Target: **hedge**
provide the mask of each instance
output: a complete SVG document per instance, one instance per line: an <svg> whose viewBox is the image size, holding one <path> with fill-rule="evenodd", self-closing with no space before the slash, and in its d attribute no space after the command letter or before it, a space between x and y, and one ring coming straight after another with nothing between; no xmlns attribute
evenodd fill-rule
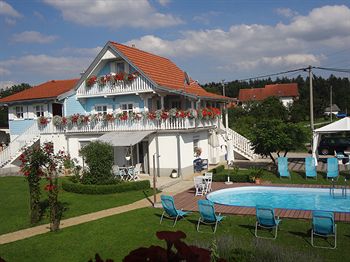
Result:
<svg viewBox="0 0 350 262"><path fill-rule="evenodd" d="M118 184L108 185L86 185L78 183L74 183L70 181L63 181L62 183L62 187L64 191L71 192L81 194L106 194L119 193L123 192L137 190L148 189L150 188L150 184L149 180L143 180L145 181L123 182Z"/></svg>
<svg viewBox="0 0 350 262"><path fill-rule="evenodd" d="M214 175L213 176L213 181L216 182L223 182L227 181L227 178L229 175L231 183L232 182L251 182L251 180L250 175L246 174L216 174Z"/></svg>
<svg viewBox="0 0 350 262"><path fill-rule="evenodd" d="M225 166L223 165L219 165L219 166L210 170L209 172L212 172L214 174L219 174L223 171L225 170Z"/></svg>

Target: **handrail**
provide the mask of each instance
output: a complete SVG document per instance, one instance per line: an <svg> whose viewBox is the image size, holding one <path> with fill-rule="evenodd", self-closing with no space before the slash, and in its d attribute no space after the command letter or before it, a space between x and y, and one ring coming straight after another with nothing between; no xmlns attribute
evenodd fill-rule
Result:
<svg viewBox="0 0 350 262"><path fill-rule="evenodd" d="M233 142L233 146L240 151L253 160L257 158L257 156L252 148L252 146L250 140L233 130L229 128L228 129L228 133L232 138Z"/></svg>
<svg viewBox="0 0 350 262"><path fill-rule="evenodd" d="M0 167L6 164L13 157L24 147L31 143L34 138L40 135L40 132L36 122L34 122L31 126L26 129L21 135L17 136L14 140L10 142L9 146L2 151L0 153Z"/></svg>

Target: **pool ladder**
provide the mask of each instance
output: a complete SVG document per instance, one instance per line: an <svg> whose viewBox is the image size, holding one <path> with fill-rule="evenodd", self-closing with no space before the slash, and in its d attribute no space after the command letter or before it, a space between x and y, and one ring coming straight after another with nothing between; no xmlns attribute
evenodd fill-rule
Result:
<svg viewBox="0 0 350 262"><path fill-rule="evenodd" d="M337 188L336 187L334 179L332 179L332 184L330 188L330 195L334 198L347 198L347 191L348 187L347 180L345 177L344 182L345 180L345 185L338 186ZM336 189L342 189L341 190L341 197L337 196L336 197L335 190Z"/></svg>

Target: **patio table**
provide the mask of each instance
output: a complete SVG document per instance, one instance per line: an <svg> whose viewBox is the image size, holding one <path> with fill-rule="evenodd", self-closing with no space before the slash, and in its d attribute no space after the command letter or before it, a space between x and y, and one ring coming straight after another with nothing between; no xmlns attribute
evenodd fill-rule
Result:
<svg viewBox="0 0 350 262"><path fill-rule="evenodd" d="M135 182L136 178L135 180L135 175L134 171L135 167L133 166L130 166L126 167L120 167L120 168L125 174L125 180L130 181L134 180Z"/></svg>

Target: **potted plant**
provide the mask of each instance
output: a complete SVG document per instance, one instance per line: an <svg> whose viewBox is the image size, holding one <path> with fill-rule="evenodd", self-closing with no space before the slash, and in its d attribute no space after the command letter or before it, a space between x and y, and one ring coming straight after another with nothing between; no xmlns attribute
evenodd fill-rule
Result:
<svg viewBox="0 0 350 262"><path fill-rule="evenodd" d="M177 172L175 169L173 169L170 176L172 177L170 178L177 178L178 177L178 173Z"/></svg>
<svg viewBox="0 0 350 262"><path fill-rule="evenodd" d="M256 184L260 184L262 183L262 179L263 169L259 168L258 168L252 167L254 168L250 168L250 178L251 182L255 183Z"/></svg>

